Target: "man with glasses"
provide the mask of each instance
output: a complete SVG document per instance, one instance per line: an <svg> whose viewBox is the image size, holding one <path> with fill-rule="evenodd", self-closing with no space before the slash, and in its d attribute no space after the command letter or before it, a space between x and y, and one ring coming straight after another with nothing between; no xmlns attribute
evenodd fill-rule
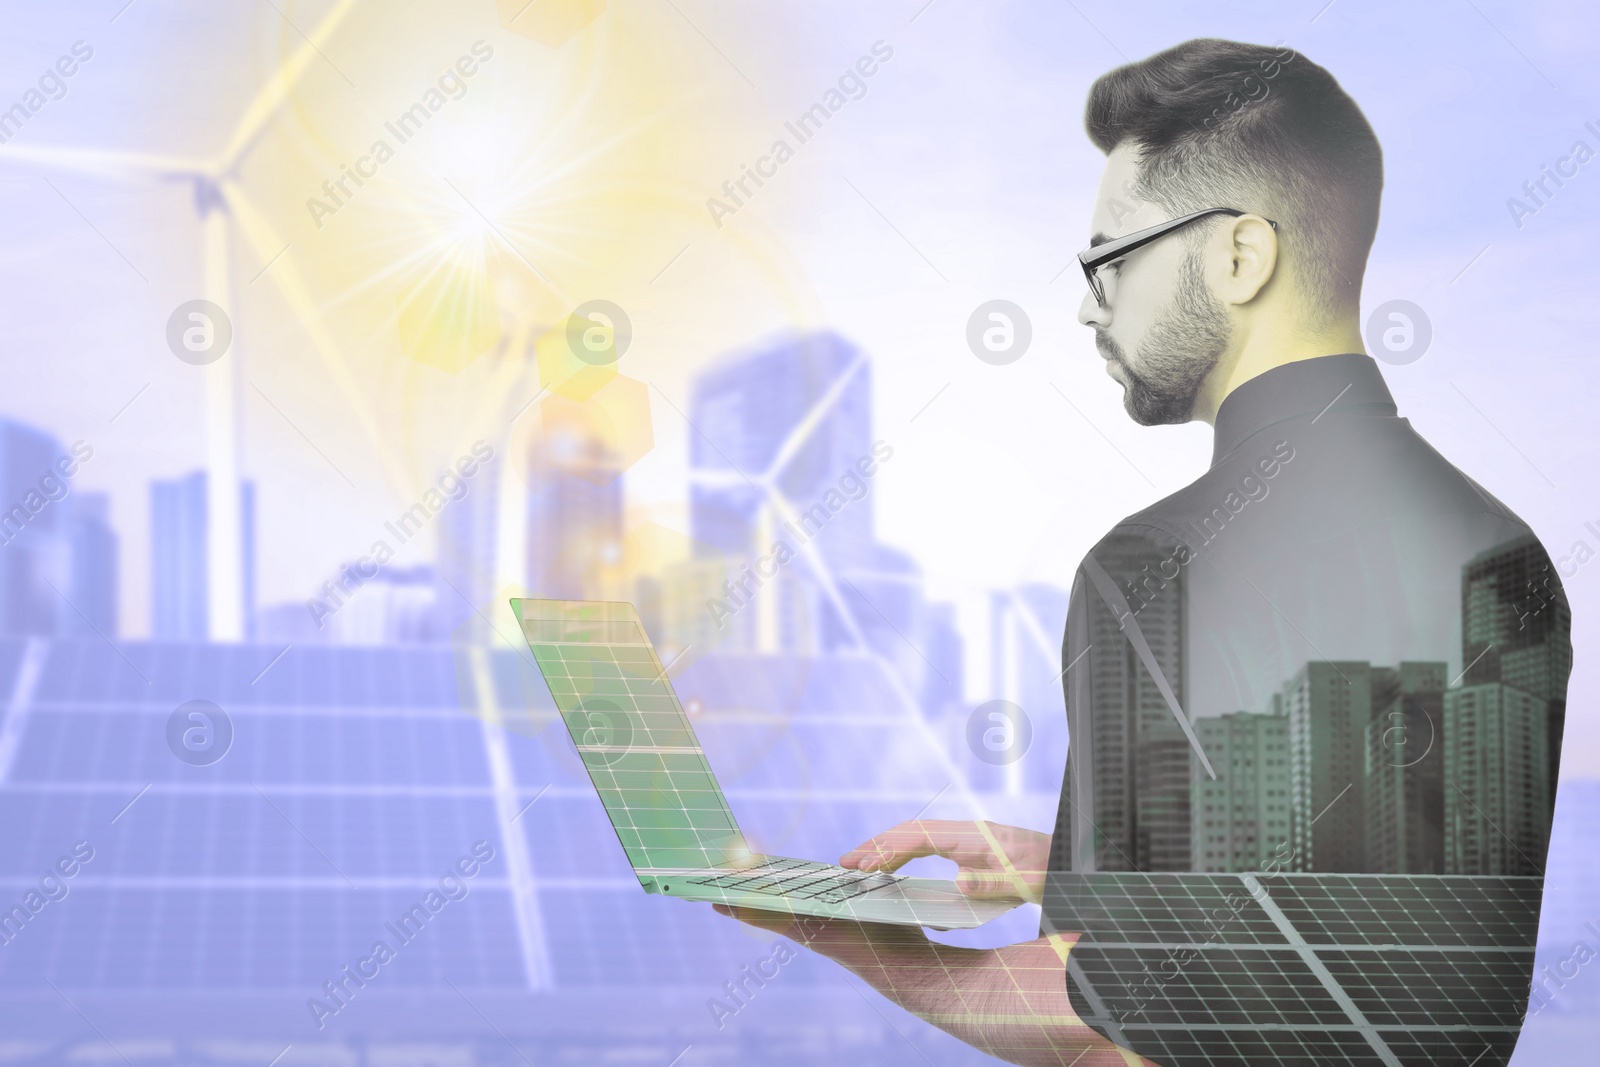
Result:
<svg viewBox="0 0 1600 1067"><path fill-rule="evenodd" d="M1401 417L1360 332L1360 288L1380 209L1382 152L1362 112L1325 69L1290 51L1204 38L1106 73L1091 89L1085 128L1106 159L1082 264L1089 290L1079 310L1134 421L1147 426L1203 420L1214 427L1211 468L1191 485L1116 525L1084 558L1073 585L1062 655L1070 750L1054 833L982 823L924 820L898 825L846 854L843 865L889 870L925 854L955 859L969 894L1022 896L1044 905L1039 939L994 950L949 949L906 929L739 912L836 960L903 1007L999 1058L1024 1064L1166 1064L1505 1065L1528 1004L1571 656L1569 607L1542 544L1508 507L1443 459Z"/></svg>

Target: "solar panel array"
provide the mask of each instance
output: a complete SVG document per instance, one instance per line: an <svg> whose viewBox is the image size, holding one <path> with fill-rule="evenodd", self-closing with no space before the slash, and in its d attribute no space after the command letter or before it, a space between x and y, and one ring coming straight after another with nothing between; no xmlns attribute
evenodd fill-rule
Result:
<svg viewBox="0 0 1600 1067"><path fill-rule="evenodd" d="M771 941L698 905L642 893L528 649L324 648L107 643L93 640L0 644L0 916L39 886L41 875L82 841L94 855L0 950L0 1026L9 1062L40 1065L113 1056L100 1031L137 1062L230 1063L217 1041L257 1040L262 1065L293 1043L278 1067L317 1062L318 1049L413 1042L457 1051L439 1062L519 1063L610 1052L665 1063L693 1044L682 1063L803 1062L849 1054L886 1064L977 1063L982 1057L859 989L836 966L802 953L720 1029L706 1004L770 951ZM725 654L686 665L673 684L753 848L830 861L872 833L915 814L957 818L971 811L959 780L962 724L929 723L900 703L879 662L863 655L810 660ZM1415 1024L1446 993L1471 999L1504 978L1495 968L1463 969L1440 932L1463 928L1436 905L1433 931L1397 889L1372 902L1363 921L1389 923L1395 943L1433 949L1391 957L1340 950L1349 904L1278 891L1272 896L1330 969L1389 967L1381 994L1358 1005L1403 1060L1472 1061L1481 1026L1429 1033ZM1541 962L1558 969L1594 920L1592 842L1600 789L1565 791L1558 814ZM1223 1019L1212 1032L1160 1030L1175 1063L1204 1049L1274 1046L1290 1061L1333 1062L1330 1050L1371 1048L1355 1029L1244 1031ZM1240 996L1234 961L1281 956L1310 1010L1336 1018L1264 915L1248 910L1216 953L1183 969L1197 999L1209 980ZM232 719L233 747L209 767L179 761L164 733L173 709L194 698L214 701ZM318 1030L306 1005L381 937L397 955ZM391 932L480 839L495 856L403 946ZM1600 973L1592 962L1554 990L1539 1028L1593 1006ZM982 797L992 819L1048 826L1055 796ZM1072 958L1104 985L1112 963L1084 944ZM1184 929L1185 914L1170 907L1148 935L1167 941ZM1030 913L1018 910L1003 939L1028 939ZM177 1041L171 1054L138 1053L137 1039Z"/></svg>
<svg viewBox="0 0 1600 1067"><path fill-rule="evenodd" d="M407 1040L468 1049L454 1063L524 1062L500 1034L534 1059L624 1049L666 1063L692 1042L697 1062L811 1062L819 1052L904 1064L972 1062L976 1054L860 990L836 966L802 953L735 1018L717 1021L707 1002L771 951L772 939L701 906L642 893L528 649L315 648L86 641L0 643L0 911L20 901L81 840L94 855L0 950L0 1025L10 1062L47 1064L114 1055L99 1031L139 1062L139 1041L178 1041L165 1062L230 1062L215 1042L259 1036L265 1064L292 1041L279 1067L315 1062L315 1049ZM874 832L920 812L954 816L968 810L939 733L899 702L878 661L859 655L805 661L715 655L686 667L674 683L749 837L769 852L830 860ZM214 702L232 722L232 748L212 765L190 765L170 749L166 726L176 707L196 699ZM480 840L494 850L490 860L418 930L418 907ZM359 988L348 979L383 938L397 957ZM331 1006L329 982L345 1003L317 1028L308 1000ZM1021 820L1047 825L1055 798L1033 796L1038 812ZM1031 937L1027 914L1010 937ZM602 680L592 661L579 676Z"/></svg>
<svg viewBox="0 0 1600 1067"><path fill-rule="evenodd" d="M1174 1067L1230 1062L1248 1052L1292 1063L1317 1048L1319 1062L1356 1065L1433 1064L1514 1046L1527 994L1543 880L1533 877L1289 874L1272 875L1105 873L1052 876L1044 912L1059 929L1086 931L1072 951L1069 970L1073 1006L1096 1029L1139 1053Z"/></svg>

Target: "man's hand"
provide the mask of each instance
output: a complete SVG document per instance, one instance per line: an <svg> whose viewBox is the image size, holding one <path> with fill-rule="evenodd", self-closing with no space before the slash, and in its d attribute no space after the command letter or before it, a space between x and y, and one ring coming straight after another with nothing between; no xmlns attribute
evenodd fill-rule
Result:
<svg viewBox="0 0 1600 1067"><path fill-rule="evenodd" d="M717 904L716 912L786 937L845 967L888 999L930 1023L996 1058L1012 1063L1045 1067L1156 1067L1147 1060L1125 1052L1077 1018L1067 995L1065 961L1077 935L1056 935L989 950L955 948L931 942L920 927L792 915Z"/></svg>
<svg viewBox="0 0 1600 1067"><path fill-rule="evenodd" d="M957 887L966 895L976 898L1018 898L1035 903L1041 902L1051 843L1050 834L983 821L913 820L898 825L857 846L839 860L841 866L866 870L896 870L912 859L936 854L958 863Z"/></svg>

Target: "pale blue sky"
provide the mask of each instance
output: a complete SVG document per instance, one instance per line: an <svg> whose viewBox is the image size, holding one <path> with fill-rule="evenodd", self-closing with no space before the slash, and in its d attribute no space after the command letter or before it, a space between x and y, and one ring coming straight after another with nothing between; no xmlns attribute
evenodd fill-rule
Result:
<svg viewBox="0 0 1600 1067"><path fill-rule="evenodd" d="M680 103L699 122L732 130L709 157L687 163L708 197L880 38L896 50L868 86L722 231L701 218L661 289L707 308L716 259L749 240L782 250L805 322L835 327L873 353L877 431L898 449L873 493L882 535L923 561L932 591L976 613L987 589L1028 580L1067 582L1083 551L1118 519L1189 481L1209 460L1209 428L1133 426L1075 314L1082 288L1071 256L1083 245L1100 158L1081 132L1083 99L1091 79L1112 66L1199 34L1288 44L1329 68L1366 111L1385 147L1387 188L1363 305L1401 297L1422 305L1434 324L1433 348L1416 364L1385 368L1403 413L1450 459L1523 515L1559 557L1596 521L1592 402L1594 235L1600 162L1591 163L1519 230L1505 201L1581 138L1600 151L1600 88L1593 58L1600 13L1581 3L1444 2L1406 5L1340 0L1332 4L1014 3L678 3L682 21L654 0L613 0L604 19L666 18L682 38L669 42L701 75ZM183 185L121 185L13 168L0 150L0 223L5 229L8 412L101 446L81 484L111 490L123 542L130 632L143 629L146 481L198 463L197 387L160 345L165 314L197 286L193 210ZM264 66L299 43L271 7L140 0L115 19L121 0L69 8L38 4L14 13L0 50L0 101L10 102L78 38L96 52L17 142L191 152L211 148L232 124ZM305 598L338 563L364 551L374 517L394 512L404 493L385 485L337 410L310 388L278 397L293 420L356 472L355 496L261 408L246 414L246 470L262 484L262 602ZM393 38L376 28L329 42L329 58L364 87L392 68L427 74L438 62L396 19ZM979 363L961 341L970 309L995 296L1017 301L1034 321L1033 350L1008 368ZM657 400L654 451L630 473L631 498L669 511L684 499L686 426ZM492 3L391 5L462 20L434 49L442 55L496 29ZM1584 567L1568 580L1582 649L1600 605L1600 567ZM793 320L730 306L731 327L703 357ZM1600 734L1581 713L1571 723L1569 766L1600 774ZM623 368L682 398L693 359ZM255 345L263 375L291 366L315 374L293 344ZM1575 710L1592 704L1598 682L1581 654L1571 690ZM329 3L283 4L299 26L313 26ZM507 37L502 62L535 62L538 53ZM147 381L151 387L114 427L108 419ZM278 307L264 296L255 316L273 330ZM319 67L307 76L338 89L336 75Z"/></svg>

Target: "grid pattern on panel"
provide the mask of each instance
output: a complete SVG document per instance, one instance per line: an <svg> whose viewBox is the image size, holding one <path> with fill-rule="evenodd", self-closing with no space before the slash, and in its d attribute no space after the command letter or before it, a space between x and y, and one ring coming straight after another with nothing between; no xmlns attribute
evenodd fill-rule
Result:
<svg viewBox="0 0 1600 1067"><path fill-rule="evenodd" d="M1069 988L1075 1010L1096 1029L1157 1062L1196 1065L1274 1056L1298 1062L1305 1046L1318 1048L1323 1062L1355 1064L1449 1062L1465 1049L1465 1063L1481 1052L1513 1044L1528 996L1542 879L1531 877L1288 874L1264 875L1108 873L1052 876L1046 895L1047 926L1084 932L1071 954ZM1380 1056L1374 1043L1390 1046Z"/></svg>
<svg viewBox="0 0 1600 1067"><path fill-rule="evenodd" d="M1383 1067L1384 1062L1361 1035L1348 1031L1168 1031L1143 1038L1142 1054L1168 1067L1214 1067L1218 1064L1314 1064L1320 1067ZM1389 1050L1402 1067L1488 1067L1508 1062L1516 1041L1516 1034L1463 1032L1410 1034L1404 1032L1385 1035Z"/></svg>
<svg viewBox="0 0 1600 1067"><path fill-rule="evenodd" d="M227 758L207 769L206 782L286 782L337 789L400 785L445 789L474 785L482 788L488 773L477 721L456 713L372 709L304 711L293 707L225 707L235 732ZM14 784L104 783L113 781L171 783L198 782L196 771L174 759L163 738L170 708L133 705L93 706L39 703L32 711L8 778Z"/></svg>
<svg viewBox="0 0 1600 1067"><path fill-rule="evenodd" d="M120 648L141 674L104 642L51 641L0 796L0 910L18 903L78 840L94 850L78 872L45 888L60 898L12 917L0 954L0 987L38 988L46 977L63 985L131 993L173 988L312 991L383 938L397 951L398 963L384 968L383 986L438 986L446 974L477 985L524 987L528 982L517 914L481 730L450 649L285 648L130 642ZM175 706L195 698L214 700L230 718L234 737L224 759L192 766L170 751L166 728ZM476 876L453 873L478 838L497 846ZM427 928L411 937L384 931L404 917Z"/></svg>
<svg viewBox="0 0 1600 1067"><path fill-rule="evenodd" d="M0 640L0 693L8 697L13 688L25 645L25 641L14 639Z"/></svg>
<svg viewBox="0 0 1600 1067"><path fill-rule="evenodd" d="M1477 1028L1518 1026L1527 1002L1534 955L1533 948L1508 951L1430 951L1415 949L1399 951L1321 952L1319 956L1364 1016L1377 1027L1450 1027Z"/></svg>
<svg viewBox="0 0 1600 1067"><path fill-rule="evenodd" d="M1544 880L1537 877L1448 876L1364 876L1298 875L1263 880L1287 918L1305 940L1315 945L1360 943L1441 946L1495 946L1533 949Z"/></svg>
<svg viewBox="0 0 1600 1067"><path fill-rule="evenodd" d="M1054 872L1047 879L1043 912L1059 929L1085 932L1084 942L1197 944L1212 940L1240 943L1283 944L1283 936L1272 921L1261 909L1238 906L1249 894L1236 875L1204 875L1121 873L1078 875Z"/></svg>
<svg viewBox="0 0 1600 1067"><path fill-rule="evenodd" d="M1247 1029L1340 1027L1349 1023L1346 1014L1294 951L1284 948L1210 948L1190 956L1162 954L1156 960L1148 950L1079 944L1069 954L1076 964L1078 983L1097 992L1106 1014L1129 1034L1157 1028L1238 1027ZM1099 1014L1086 999L1081 1001L1091 1016Z"/></svg>
<svg viewBox="0 0 1600 1067"><path fill-rule="evenodd" d="M719 865L745 852L742 837L684 711L680 706L630 604L523 600L517 602L522 626L556 705L635 870L698 870Z"/></svg>
<svg viewBox="0 0 1600 1067"><path fill-rule="evenodd" d="M516 824L524 837L535 875L542 880L595 880L616 879L627 886L631 895L639 894L638 885L624 855L613 845L610 825L591 788L585 783L582 794L544 797Z"/></svg>
<svg viewBox="0 0 1600 1067"><path fill-rule="evenodd" d="M35 989L45 979L70 987L125 990L180 989L291 989L311 994L382 940L395 953L396 964L385 966L381 986L436 986L444 974L479 985L519 986L525 980L514 940L502 934L512 922L509 893L501 885L467 882L435 913L419 904L436 885L419 879L409 888L365 890L258 888L155 889L85 885L28 923L0 955L0 987Z"/></svg>
<svg viewBox="0 0 1600 1067"><path fill-rule="evenodd" d="M1215 1067L1219 1064L1314 1064L1318 1067L1386 1067L1371 1046L1360 1034L1347 1031L1243 1031L1229 1030L1167 1030L1140 1036L1137 1046L1141 1054L1166 1067Z"/></svg>

